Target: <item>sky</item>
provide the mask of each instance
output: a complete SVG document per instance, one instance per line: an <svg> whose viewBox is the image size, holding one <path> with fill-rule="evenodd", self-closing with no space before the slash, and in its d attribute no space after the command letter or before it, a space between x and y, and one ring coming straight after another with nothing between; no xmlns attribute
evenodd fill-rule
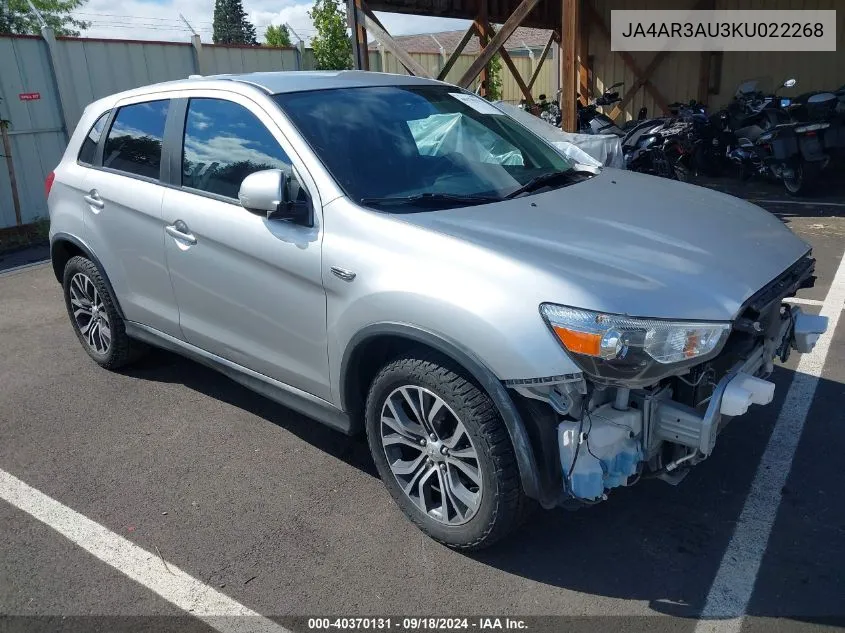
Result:
<svg viewBox="0 0 845 633"><path fill-rule="evenodd" d="M214 0L88 0L74 15L92 24L82 35L86 37L180 41L190 41L190 31L179 17L180 12L201 36L203 42L211 43ZM263 39L264 31L268 25L288 23L306 43L314 33L314 27L308 15L312 1L298 2L294 0L243 0L248 17L256 27L259 40ZM466 29L469 21L440 18L382 13L377 13L379 18L391 34L396 35Z"/></svg>

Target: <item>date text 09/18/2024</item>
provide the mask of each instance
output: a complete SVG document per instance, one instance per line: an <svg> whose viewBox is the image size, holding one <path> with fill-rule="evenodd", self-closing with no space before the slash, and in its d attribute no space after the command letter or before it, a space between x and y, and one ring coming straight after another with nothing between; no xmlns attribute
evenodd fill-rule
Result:
<svg viewBox="0 0 845 633"><path fill-rule="evenodd" d="M496 617L385 617L352 617L348 618L340 617L330 618L308 618L308 630L349 630L353 631L366 630L428 631L465 630L475 629L483 631L488 630L516 630L528 628L524 620L518 618Z"/></svg>

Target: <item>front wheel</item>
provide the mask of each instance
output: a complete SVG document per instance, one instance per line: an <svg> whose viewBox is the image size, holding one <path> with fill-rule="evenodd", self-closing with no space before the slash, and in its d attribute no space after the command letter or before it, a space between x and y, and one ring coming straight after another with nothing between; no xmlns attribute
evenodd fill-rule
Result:
<svg viewBox="0 0 845 633"><path fill-rule="evenodd" d="M460 368L443 356L421 350L406 354L386 364L373 381L367 400L366 427L369 446L381 478L392 497L407 517L429 536L451 547L467 550L481 549L502 538L517 526L524 513L525 498L521 487L517 463L507 430L492 400Z"/></svg>

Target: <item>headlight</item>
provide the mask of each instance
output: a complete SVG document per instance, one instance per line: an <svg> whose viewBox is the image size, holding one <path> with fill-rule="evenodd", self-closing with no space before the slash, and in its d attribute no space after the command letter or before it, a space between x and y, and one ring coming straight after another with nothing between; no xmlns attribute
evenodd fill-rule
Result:
<svg viewBox="0 0 845 633"><path fill-rule="evenodd" d="M593 376L615 382L648 384L677 372L679 368L697 363L716 355L727 339L731 328L731 323L674 321L635 318L622 315L607 314L545 303L540 306L542 315L558 339L582 370Z"/></svg>

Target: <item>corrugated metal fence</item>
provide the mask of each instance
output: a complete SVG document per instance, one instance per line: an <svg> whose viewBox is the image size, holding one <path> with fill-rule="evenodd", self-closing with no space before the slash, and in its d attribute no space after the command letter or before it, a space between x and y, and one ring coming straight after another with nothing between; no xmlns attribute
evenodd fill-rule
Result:
<svg viewBox="0 0 845 633"><path fill-rule="evenodd" d="M46 176L60 159L67 141L87 104L99 98L124 90L152 83L187 77L192 74L212 74L313 68L313 57L308 50L303 56L297 49L276 49L260 47L196 46L189 43L53 38L33 36L0 37L0 119L7 119L23 224L48 216L43 189ZM16 225L7 165L4 157L0 162L0 228Z"/></svg>
<svg viewBox="0 0 845 633"><path fill-rule="evenodd" d="M44 41L39 38L10 38L2 37L0 43L0 118L9 121L8 133L10 137L23 223L31 222L47 214L44 196L44 179L60 158L65 148L66 140L62 115L56 93L48 50ZM12 226L16 223L6 158L0 161L0 228ZM22 100L34 98L36 92L40 98L36 100Z"/></svg>

